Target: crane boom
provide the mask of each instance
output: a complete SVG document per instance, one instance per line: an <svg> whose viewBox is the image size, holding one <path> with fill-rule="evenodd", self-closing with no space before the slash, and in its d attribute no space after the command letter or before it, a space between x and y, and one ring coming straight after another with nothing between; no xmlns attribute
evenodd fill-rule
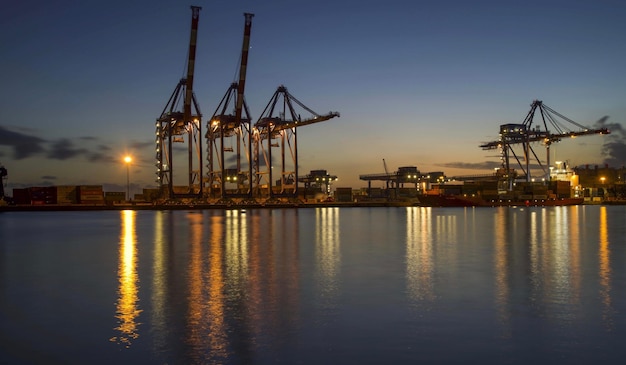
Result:
<svg viewBox="0 0 626 365"><path fill-rule="evenodd" d="M292 95L290 94L285 86L281 85L277 89L270 101L263 112L261 117L255 125L261 134L262 138L265 138L270 129L272 133L296 127L300 127L329 120L340 115L338 112L332 112L322 115L315 112L306 106ZM282 98L285 110L284 113L289 112L291 120L286 119L286 115L273 116L278 102ZM304 120L297 114L293 105L294 103L314 116Z"/></svg>
<svg viewBox="0 0 626 365"><path fill-rule="evenodd" d="M341 115L337 112L329 112L328 114L322 115L318 115L309 119L298 121L290 121L284 122L276 120L279 123L275 123L275 127L273 129L274 132L295 127L300 127L329 120L335 117L339 117ZM274 119L279 119L277 118L271 118Z"/></svg>
<svg viewBox="0 0 626 365"><path fill-rule="evenodd" d="M562 138L575 138L579 136L599 134L602 135L611 133L607 128L601 128L597 129L590 129L579 131L575 131L556 134L551 134L544 132L530 132L527 139L519 139L511 143L538 142L542 141L547 144L561 141ZM484 150L491 150L500 148L502 145L502 141L491 141L479 146Z"/></svg>
<svg viewBox="0 0 626 365"><path fill-rule="evenodd" d="M244 94L247 68L249 46L251 30L252 18L255 15L251 13L244 13L245 19L244 34L239 75L239 79L237 91L237 95L235 116L235 122L238 126L241 121Z"/></svg>
<svg viewBox="0 0 626 365"><path fill-rule="evenodd" d="M539 100L535 100L531 105L531 108L524 120L522 124L501 125L500 140L487 142L479 146L484 150L491 150L501 148L503 144L513 144L537 142L544 142L547 146L554 142L558 142L563 138L574 138L579 136L599 134L610 134L610 130L606 128L590 128L575 122L552 109ZM541 120L544 130L540 130L540 126L532 128L535 113L538 109L541 116ZM512 126L516 129L505 131L513 133L503 133L507 126ZM570 130L566 125L573 125L578 129ZM548 130L550 125L557 132L553 133ZM605 120L609 117L605 116L599 120L601 121ZM557 117L561 119L564 122L558 122Z"/></svg>
<svg viewBox="0 0 626 365"><path fill-rule="evenodd" d="M190 39L187 72L185 96L184 103L184 116L183 123L188 123L191 119L191 106L193 95L193 82L195 66L195 61L198 25L199 19L199 12L202 8L198 6L191 6L192 12L192 19Z"/></svg>

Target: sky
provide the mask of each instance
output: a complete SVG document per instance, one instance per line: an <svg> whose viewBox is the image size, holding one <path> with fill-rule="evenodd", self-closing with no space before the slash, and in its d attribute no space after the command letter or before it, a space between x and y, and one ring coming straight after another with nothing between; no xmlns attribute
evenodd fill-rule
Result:
<svg viewBox="0 0 626 365"><path fill-rule="evenodd" d="M586 136L552 145L550 161L565 160L572 166L608 164L615 168L626 165L626 5L623 1L536 0L522 1L316 0L196 0L192 3L178 0L63 0L53 1L3 2L0 20L0 163L8 170L7 188L52 185L105 185L105 190L124 191L127 171L122 157L128 153L135 159L129 170L133 190L156 186L154 125L180 78L186 76L192 5L201 6L198 31L194 91L205 121L212 114L231 83L237 81L243 34L244 12L253 13L245 96L253 120L257 119L280 84L318 115L337 110L341 117L298 128L299 176L321 168L340 178L334 186L360 188L368 185L358 175L384 172L383 158L391 172L402 166L415 166L422 172L442 171L449 176L489 173L501 164L497 151L483 151L478 145L498 139L499 125L522 122L536 99L581 125L610 128L609 136ZM598 122L603 116L610 116L601 126Z"/></svg>

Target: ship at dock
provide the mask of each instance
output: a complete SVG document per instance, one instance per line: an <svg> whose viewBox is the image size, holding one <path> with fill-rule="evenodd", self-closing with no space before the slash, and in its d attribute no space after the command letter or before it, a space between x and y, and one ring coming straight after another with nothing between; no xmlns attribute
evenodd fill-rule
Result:
<svg viewBox="0 0 626 365"><path fill-rule="evenodd" d="M578 205L583 204L585 198L560 197L562 198L535 197L517 198L509 196L485 197L478 195L429 195L425 194L418 197L418 206L433 207L487 207L510 206L561 206Z"/></svg>
<svg viewBox="0 0 626 365"><path fill-rule="evenodd" d="M514 181L510 183L509 175L515 176L515 170L510 170L508 174L500 169L494 174L492 179L461 181L450 181L433 186L416 197L420 206L443 207L456 207L483 206L487 207L504 206L562 206L584 204L583 192L578 183L578 176L569 168L565 162L558 161L556 165L550 169L551 173L549 181Z"/></svg>
<svg viewBox="0 0 626 365"><path fill-rule="evenodd" d="M525 200L509 199L484 199L480 197L454 196L430 196L426 195L419 198L419 206L434 207L491 207L506 206L510 207L523 206L560 206L579 205L583 203L584 198L570 198L548 199L529 199Z"/></svg>

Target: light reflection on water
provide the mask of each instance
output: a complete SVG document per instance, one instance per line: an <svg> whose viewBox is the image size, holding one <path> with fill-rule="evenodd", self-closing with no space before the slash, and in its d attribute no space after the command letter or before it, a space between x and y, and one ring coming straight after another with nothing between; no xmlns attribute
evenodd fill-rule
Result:
<svg viewBox="0 0 626 365"><path fill-rule="evenodd" d="M24 216L0 216L3 237L12 243L3 245L0 306L14 314L0 318L2 338L23 339L22 348L37 348L41 354L55 351L57 361L70 349L62 347L83 337L111 339L110 345L89 346L106 362L262 364L285 363L360 363L455 362L471 360L496 363L526 363L540 361L583 363L589 360L614 360L626 355L618 339L626 337L626 293L620 290L626 283L625 207L578 207L464 208L345 208L188 211L129 211L86 214L77 217L46 222L16 219ZM39 338L31 323L55 323L52 315L83 305L85 300L76 296L77 279L89 277L89 311L76 311ZM70 260L97 251L103 266L112 263L97 273ZM68 244L49 227L78 233L74 244ZM25 358L13 345L7 356L0 351L0 363ZM24 234L24 227L34 224L46 241ZM54 350L49 350L50 331L60 331L64 343L54 342ZM52 253L53 260L30 263L38 251ZM98 363L90 355L74 353L73 361ZM65 285L41 290L40 278ZM51 313L34 310L34 303L45 302ZM72 267L72 275L62 274L65 267ZM55 291L55 296L39 297Z"/></svg>
<svg viewBox="0 0 626 365"><path fill-rule="evenodd" d="M434 300L435 296L433 288L433 274L434 274L432 245L433 245L432 230L430 226L432 217L430 208L425 209L413 207L407 210L407 255L406 259L407 267L407 280L409 297L415 302L430 302Z"/></svg>
<svg viewBox="0 0 626 365"><path fill-rule="evenodd" d="M139 280L137 273L137 245L135 221L136 217L136 211L125 210L120 212L121 216L121 223L122 231L120 236L119 249L119 267L118 271L119 285L118 293L119 297L116 306L116 317L118 320L118 325L115 329L119 332L118 336L111 338L111 341L120 343L128 347L139 337L138 325L137 320L141 311L138 306L139 298L138 292Z"/></svg>
<svg viewBox="0 0 626 365"><path fill-rule="evenodd" d="M318 265L318 283L324 303L327 307L332 307L336 297L340 289L337 277L341 259L340 242L341 233L339 208L322 208L315 211L315 235L316 261Z"/></svg>
<svg viewBox="0 0 626 365"><path fill-rule="evenodd" d="M602 318L607 328L612 329L613 327L613 318L614 312L612 308L611 289L611 281L610 248L610 243L608 237L607 210L606 207L602 207L600 211L599 234L599 268L600 288L599 292L603 305L603 309Z"/></svg>

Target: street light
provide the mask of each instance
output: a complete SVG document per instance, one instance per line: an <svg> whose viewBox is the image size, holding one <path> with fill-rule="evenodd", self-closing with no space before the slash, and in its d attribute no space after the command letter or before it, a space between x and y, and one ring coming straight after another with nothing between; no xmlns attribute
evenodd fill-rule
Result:
<svg viewBox="0 0 626 365"><path fill-rule="evenodd" d="M132 157L127 155L127 156L124 157L124 162L126 163L127 181L127 201L131 200L130 199L130 180L129 176L130 176L129 172L129 168L132 161Z"/></svg>

